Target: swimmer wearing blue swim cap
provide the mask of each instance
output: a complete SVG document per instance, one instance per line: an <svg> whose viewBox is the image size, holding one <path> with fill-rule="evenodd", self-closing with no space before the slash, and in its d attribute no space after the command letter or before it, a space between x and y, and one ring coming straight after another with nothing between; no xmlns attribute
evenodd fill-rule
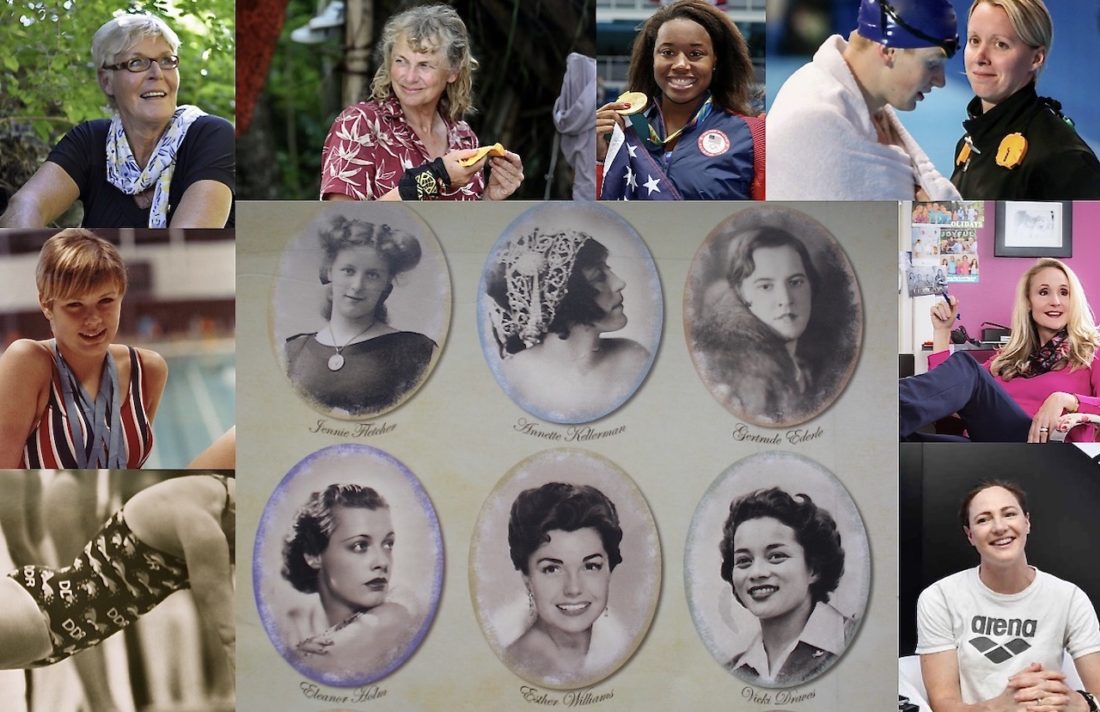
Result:
<svg viewBox="0 0 1100 712"><path fill-rule="evenodd" d="M950 59L959 47L956 13L949 0L861 0L858 18L858 29L860 36L888 47L903 49L912 49L926 47L941 47Z"/></svg>
<svg viewBox="0 0 1100 712"><path fill-rule="evenodd" d="M932 90L946 85L945 64L960 46L956 14L949 0L860 0L857 26L847 38L835 34L823 43L809 63L792 74L776 95L766 121L768 144L768 199L784 200L955 200L959 194L905 128L896 112L913 111Z"/></svg>

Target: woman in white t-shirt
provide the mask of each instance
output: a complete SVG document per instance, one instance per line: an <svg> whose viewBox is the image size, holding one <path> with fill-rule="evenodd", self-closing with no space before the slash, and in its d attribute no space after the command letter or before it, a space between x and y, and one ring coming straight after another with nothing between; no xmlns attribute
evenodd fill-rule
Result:
<svg viewBox="0 0 1100 712"><path fill-rule="evenodd" d="M992 712L1087 712L1100 709L1093 695L1100 694L1100 624L1088 596L1075 585L1029 566L1025 549L1031 525L1026 495L1014 482L985 481L972 488L963 500L959 516L968 540L980 554L980 566L945 577L922 592L918 602L918 655L930 705L935 712L987 711ZM1066 684L1061 661L1068 652L1086 689L1076 691Z"/></svg>

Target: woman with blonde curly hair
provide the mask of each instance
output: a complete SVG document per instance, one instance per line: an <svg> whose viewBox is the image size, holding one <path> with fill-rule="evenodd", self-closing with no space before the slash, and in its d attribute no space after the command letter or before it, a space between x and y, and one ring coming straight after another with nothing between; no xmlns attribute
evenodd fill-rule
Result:
<svg viewBox="0 0 1100 712"><path fill-rule="evenodd" d="M1064 262L1051 258L1041 258L1020 278L1012 320L1012 332L1009 342L983 366L963 352L947 355L951 329L958 311L958 299L953 296L931 308L931 317L934 329L933 353L929 358L930 372L900 381L900 422L902 438L910 438L919 427L956 412L964 419L971 440L1047 442L1054 432L1067 433L1080 423L1100 421L1100 365L1095 358L1100 336L1082 286L1075 273ZM1070 439L1095 439L1095 428L1086 435L1070 434Z"/></svg>
<svg viewBox="0 0 1100 712"><path fill-rule="evenodd" d="M333 123L322 152L321 198L327 200L503 200L513 193L524 179L521 157L513 152L464 164L477 153L478 139L462 116L472 110L472 75L479 63L471 56L466 26L455 10L443 4L413 7L387 20L381 36L379 67L372 82L371 97L344 110ZM487 180L482 170L488 165L493 168Z"/></svg>

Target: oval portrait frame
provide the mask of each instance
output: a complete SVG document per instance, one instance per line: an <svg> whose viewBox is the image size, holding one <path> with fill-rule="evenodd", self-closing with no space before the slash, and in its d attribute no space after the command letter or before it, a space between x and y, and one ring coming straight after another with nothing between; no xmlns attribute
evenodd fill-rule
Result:
<svg viewBox="0 0 1100 712"><path fill-rule="evenodd" d="M343 420L363 421L392 411L414 396L430 377L443 351L450 327L453 297L450 272L442 246L431 228L409 208L400 204L358 203L327 203L317 213L305 231L289 240L282 253L272 292L269 325L273 349L282 370L295 394L312 408L323 415ZM325 255L318 236L337 218L387 225L415 237L420 244L421 256L416 266L392 279L393 290L385 300L388 324L399 331L408 331L425 336L436 344L430 360L405 389L393 395L392 401L354 411L324 402L323 398L297 382L290 374L288 353L291 338L310 339L309 334L323 332L327 320L322 316L322 307L329 289L321 281L320 268ZM319 346L317 364L337 354L333 346L321 346L313 338L308 347ZM351 343L352 348L373 340Z"/></svg>
<svg viewBox="0 0 1100 712"><path fill-rule="evenodd" d="M444 551L439 521L428 494L416 476L398 460L382 450L362 444L343 444L325 447L303 458L282 478L265 505L257 528L252 564L254 597L261 622L271 643L292 668L310 680L335 687L359 687L377 682L402 666L421 644L437 613L443 583ZM311 493L322 491L330 484L356 484L373 488L388 502L396 539L388 595L411 610L413 634L397 653L379 662L375 669L336 671L309 665L310 656L297 655L289 635L300 633L306 612L320 610L317 595L298 592L283 575L283 542L293 526L295 514L307 502ZM316 634L311 629L306 637Z"/></svg>
<svg viewBox="0 0 1100 712"><path fill-rule="evenodd" d="M695 370L710 394L739 419L758 426L779 428L800 425L826 412L843 393L854 372L862 350L864 319L862 297L854 268L836 237L825 226L806 213L787 207L758 205L746 208L724 219L710 232L692 260L684 291L683 318L687 345ZM726 280L736 236L765 228L775 228L796 237L807 250L818 278L813 286L811 315L792 358L781 338L749 311L749 305ZM798 378L798 362L803 378Z"/></svg>
<svg viewBox="0 0 1100 712"><path fill-rule="evenodd" d="M857 505L844 485L831 471L812 459L790 452L774 451L751 455L732 464L711 485L702 497L692 517L685 549L684 566L685 591L694 624L703 643L712 656L732 674L748 684L769 688L788 688L806 684L826 673L839 662L858 634L869 600L872 575L869 537ZM820 617L834 628L844 621L842 647L832 660L803 677L783 682L764 682L736 670L732 664L742 653L750 648L760 630L758 619L735 599L731 585L721 577L722 557L720 546L732 502L750 493L775 486L791 495L806 494L817 507L831 515L839 532L844 555L843 572L835 589L829 593L828 606L843 616Z"/></svg>
<svg viewBox="0 0 1100 712"><path fill-rule="evenodd" d="M469 570L471 597L481 630L494 654L518 677L547 689L570 690L592 686L616 672L635 654L649 630L661 591L662 560L658 530L650 509L641 491L627 473L607 458L587 450L563 448L543 451L527 458L509 470L487 497L476 523L471 544ZM612 571L606 612L595 619L592 628L589 668L574 675L540 674L508 659L506 649L533 623L532 604L521 574L511 562L508 538L508 523L512 505L521 492L552 482L594 486L615 504L623 536L619 547L623 561Z"/></svg>
<svg viewBox="0 0 1100 712"><path fill-rule="evenodd" d="M545 421L562 424L588 423L608 415L623 406L640 388L649 374L660 346L664 315L663 293L655 261L641 236L622 216L597 203L559 203L541 203L523 212L507 226L490 251L479 283L478 294L478 329L484 357L497 382L510 399L526 412ZM628 339L648 350L648 357L637 361L611 392L586 404L579 396L565 406L548 402L544 394L530 392L508 375L506 362L527 350L522 348L517 354L508 354L498 339L495 325L502 310L488 292L490 280L511 241L517 237L530 235L536 230L543 234L570 231L583 232L608 249L607 265L626 285L622 292L626 326L614 332L604 332L609 339ZM545 256L531 251L528 256L545 263ZM539 340L558 338L556 334L544 334ZM555 395L563 390L560 384L555 388Z"/></svg>

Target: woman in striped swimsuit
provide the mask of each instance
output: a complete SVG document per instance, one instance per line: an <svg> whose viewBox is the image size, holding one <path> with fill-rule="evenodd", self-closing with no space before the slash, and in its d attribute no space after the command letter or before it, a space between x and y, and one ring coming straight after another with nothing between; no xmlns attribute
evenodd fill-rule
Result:
<svg viewBox="0 0 1100 712"><path fill-rule="evenodd" d="M42 249L36 272L40 308L50 324L55 338L41 341L20 338L0 356L0 464L0 468L96 468L129 469L142 467L152 448L152 423L167 377L167 364L156 352L111 343L118 331L122 299L127 287L126 269L115 247L87 230L69 228L48 239Z"/></svg>

